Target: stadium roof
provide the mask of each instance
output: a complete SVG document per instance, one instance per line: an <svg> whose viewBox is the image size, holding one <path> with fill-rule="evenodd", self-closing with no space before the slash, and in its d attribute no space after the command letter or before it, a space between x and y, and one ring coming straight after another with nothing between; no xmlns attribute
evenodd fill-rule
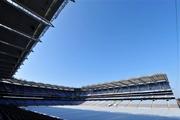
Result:
<svg viewBox="0 0 180 120"><path fill-rule="evenodd" d="M132 78L127 80L114 81L107 83L98 84L85 86L78 88L73 87L69 87L57 85L53 85L49 84L39 83L31 81L22 80L13 78L9 79L2 79L2 81L0 82L7 83L17 85L26 86L35 87L44 88L55 89L62 90L73 91L79 89L84 90L82 91L91 90L101 90L106 89L117 88L133 86L144 85L154 83L164 82L168 82L168 79L166 74L156 74L156 75L140 77L136 78Z"/></svg>
<svg viewBox="0 0 180 120"><path fill-rule="evenodd" d="M56 85L47 84L41 83L30 81L23 80L13 79L2 79L2 81L0 82L16 85L25 86L29 87L27 86L32 87L43 88L52 89L59 90L70 91L74 91L75 88L62 86Z"/></svg>
<svg viewBox="0 0 180 120"><path fill-rule="evenodd" d="M8 78L12 77L23 62L32 51L32 49L40 40L40 38L49 27L53 26L51 23L68 2L70 0L1 0L0 3L0 78Z"/></svg>
<svg viewBox="0 0 180 120"><path fill-rule="evenodd" d="M98 84L86 86L82 87L83 90L91 90L106 89L114 88L119 87L117 88L122 87L135 86L139 85L143 85L153 83L164 82L168 82L168 79L166 74L155 74L157 75L147 76L136 78L134 78L126 80L115 81L107 83Z"/></svg>

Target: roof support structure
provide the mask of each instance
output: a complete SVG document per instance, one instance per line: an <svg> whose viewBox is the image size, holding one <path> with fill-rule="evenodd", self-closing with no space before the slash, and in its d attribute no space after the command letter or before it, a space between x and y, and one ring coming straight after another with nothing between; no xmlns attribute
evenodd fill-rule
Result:
<svg viewBox="0 0 180 120"><path fill-rule="evenodd" d="M4 69L0 68L0 71L6 72L10 72L12 70Z"/></svg>
<svg viewBox="0 0 180 120"><path fill-rule="evenodd" d="M4 28L19 35L23 36L31 40L35 41L39 41L39 40L33 37L21 32L7 26L0 23L0 27Z"/></svg>
<svg viewBox="0 0 180 120"><path fill-rule="evenodd" d="M11 54L6 52L0 51L0 54L4 55L15 58L18 58L18 56Z"/></svg>
<svg viewBox="0 0 180 120"><path fill-rule="evenodd" d="M126 86L128 86L128 84L124 83L121 81L117 82Z"/></svg>
<svg viewBox="0 0 180 120"><path fill-rule="evenodd" d="M10 65L5 64L1 64L0 67L3 68L12 68L8 66L11 66L14 64L8 64Z"/></svg>
<svg viewBox="0 0 180 120"><path fill-rule="evenodd" d="M10 76L9 75L7 72L1 71L0 71L0 77L2 73L4 75L6 76Z"/></svg>
<svg viewBox="0 0 180 120"><path fill-rule="evenodd" d="M30 40L26 46L25 50L23 51L18 59L18 61L12 70L11 75L13 75L17 69L15 68L21 67L17 65L22 64L24 63L20 63L21 59L21 57L22 59L31 41ZM31 49L28 51L32 51L32 47ZM36 43L34 45L38 42L37 40ZM27 56L26 54L25 58ZM29 53L28 52L28 54L29 54Z"/></svg>
<svg viewBox="0 0 180 120"><path fill-rule="evenodd" d="M155 80L154 76L152 76L151 79L153 82L156 82L156 78Z"/></svg>
<svg viewBox="0 0 180 120"><path fill-rule="evenodd" d="M128 80L117 81L108 83L98 84L86 86L85 86L81 88L86 90L95 89L104 89L113 88L117 88L119 86L120 88L132 86L146 85L148 84L160 82L164 82L166 81L168 82L167 76L164 74L157 74L155 75L142 77L130 79Z"/></svg>
<svg viewBox="0 0 180 120"><path fill-rule="evenodd" d="M50 21L51 22L55 19L56 19L59 14L69 1L75 2L75 0L64 0L62 4L58 9ZM53 1L46 13L44 17L46 17L47 16L54 5L58 0L53 0ZM39 37L40 39L49 28L49 26L46 26L46 27L40 35L40 37ZM34 36L35 36L38 30L41 26L41 24L39 24L35 32L34 31Z"/></svg>
<svg viewBox="0 0 180 120"><path fill-rule="evenodd" d="M18 62L17 63L12 70L11 75L13 75L15 71L16 68L20 62L21 59L26 51L30 51L32 50L27 50L27 48L31 42L31 41L35 41L36 43L40 41L40 40L26 34L19 31L15 30L14 29L2 24L0 24L0 27L2 27L12 32L16 32L15 33L25 37L29 39L30 39L28 43L21 54L19 58L19 56L17 56L4 52L0 51L0 55L1 54L15 58L18 58Z"/></svg>
<svg viewBox="0 0 180 120"><path fill-rule="evenodd" d="M13 63L15 62L13 62L6 60L0 58L0 62L4 63L8 63L16 65ZM0 67L1 67L1 66L0 65Z"/></svg>
<svg viewBox="0 0 180 120"><path fill-rule="evenodd" d="M138 84L132 81L133 80L129 80L127 81L133 84L133 85L137 85Z"/></svg>
<svg viewBox="0 0 180 120"><path fill-rule="evenodd" d="M2 35L1 34L0 42L0 46L2 46L2 48L0 48L0 79L3 78L12 78L15 73L27 58L27 57L32 51L32 50L37 43L40 42L40 38L45 32L49 27L53 27L52 22L57 16L60 12L70 0L40 0L36 1L36 0L31 1L21 0L2 0L2 6L1 10L5 12L4 14L0 15L1 19L0 27ZM4 72L3 70L7 71L8 69L8 72ZM16 18L19 17L18 19ZM15 20L17 19L18 21Z"/></svg>
<svg viewBox="0 0 180 120"><path fill-rule="evenodd" d="M137 80L144 84L145 84L147 83L140 78L137 79Z"/></svg>
<svg viewBox="0 0 180 120"><path fill-rule="evenodd" d="M110 83L114 86L112 87L122 87L122 85L114 83Z"/></svg>
<svg viewBox="0 0 180 120"><path fill-rule="evenodd" d="M0 40L0 44L1 43L8 46L13 47L20 50L24 50L25 49L19 46L15 45L14 45L4 41Z"/></svg>
<svg viewBox="0 0 180 120"><path fill-rule="evenodd" d="M16 1L17 2L15 2L11 0L3 0L8 3L17 9L18 9L24 13L32 17L40 22L45 24L49 26L53 26L52 27L54 26L50 23L52 22L50 22L36 13L33 11L27 8L21 4Z"/></svg>

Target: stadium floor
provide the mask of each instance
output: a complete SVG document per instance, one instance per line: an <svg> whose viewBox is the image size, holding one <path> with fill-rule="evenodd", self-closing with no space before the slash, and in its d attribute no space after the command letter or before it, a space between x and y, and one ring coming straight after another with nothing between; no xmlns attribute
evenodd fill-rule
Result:
<svg viewBox="0 0 180 120"><path fill-rule="evenodd" d="M135 120L133 119L142 120L180 120L180 111L178 110L179 109L166 111L166 112L170 112L168 115L164 112L161 110L157 110L144 111L144 109L142 113L139 113L135 112L136 111L137 111L136 109L132 110L133 109L129 110L123 112L119 110L119 112L111 111L111 109L104 109L104 112L102 109L98 108L94 108L94 110L89 108L74 106L55 106L51 107L43 106L30 106L28 107L24 108L29 110L38 112L43 113L50 115L56 116L66 120L118 120L122 119L127 120ZM148 114L145 112L150 112L159 113L157 114ZM133 113L131 112L134 111ZM173 112L175 113L170 113ZM164 114L164 116L162 115ZM159 114L160 113L162 114Z"/></svg>

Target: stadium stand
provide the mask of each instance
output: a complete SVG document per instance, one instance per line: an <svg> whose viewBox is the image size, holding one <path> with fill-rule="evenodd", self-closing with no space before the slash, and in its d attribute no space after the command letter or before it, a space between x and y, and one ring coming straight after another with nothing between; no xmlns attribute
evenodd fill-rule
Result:
<svg viewBox="0 0 180 120"><path fill-rule="evenodd" d="M180 109L180 97L179 99L178 97L177 102L179 106Z"/></svg>
<svg viewBox="0 0 180 120"><path fill-rule="evenodd" d="M81 94L81 96L87 103L91 105L95 104L99 101L106 101L102 103L104 106L108 106L110 107L114 106L129 107L139 107L160 108L178 108L178 106L172 91L169 84L167 76L164 74L155 74L155 75L129 79L129 80L114 81L114 82L99 84L82 87L82 91L84 91L85 92ZM86 105L86 102L82 104ZM91 101L90 103L88 102Z"/></svg>
<svg viewBox="0 0 180 120"><path fill-rule="evenodd" d="M24 109L19 108L14 106L0 106L0 120L61 120L63 119L48 116L43 114L36 113L31 111L28 111Z"/></svg>
<svg viewBox="0 0 180 120"><path fill-rule="evenodd" d="M72 100L74 96L73 97L74 93L73 92L75 88L66 87L53 85L40 83L30 82L22 80L12 79L2 79L2 81L0 81L0 94L2 99L3 97L3 100L1 100L0 104L20 105L24 104L25 105L40 105L56 104L64 104L63 101L64 100ZM60 100L62 101L59 101Z"/></svg>
<svg viewBox="0 0 180 120"><path fill-rule="evenodd" d="M114 106L125 107L139 107L162 108L177 108L178 106L172 91L169 84L166 74L157 74L155 75L142 77L125 80L116 81L108 83L87 86L80 88L76 88L60 86L33 82L23 80L11 79L3 79L0 82L0 96L1 94L0 104L19 106L38 105L80 105L97 106L116 107Z"/></svg>

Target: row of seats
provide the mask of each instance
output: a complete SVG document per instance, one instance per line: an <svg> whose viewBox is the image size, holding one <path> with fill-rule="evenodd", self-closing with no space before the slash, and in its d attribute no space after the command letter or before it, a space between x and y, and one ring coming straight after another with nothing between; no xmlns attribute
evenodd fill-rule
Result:
<svg viewBox="0 0 180 120"><path fill-rule="evenodd" d="M19 106L32 106L36 105L34 106L43 105L72 105L74 104L73 101L67 100L57 100L49 99L51 100L46 99L42 100L23 99L0 99L0 105L4 105Z"/></svg>
<svg viewBox="0 0 180 120"><path fill-rule="evenodd" d="M141 100L143 101L139 100L131 100L133 101L129 100L111 100L107 101L103 100L101 101L79 101L80 104L78 105L85 106L92 106L107 107L139 107L144 108L142 107L147 108L165 108L169 109L174 108L178 108L178 106L176 100Z"/></svg>
<svg viewBox="0 0 180 120"><path fill-rule="evenodd" d="M108 107L130 107L153 108L168 108L166 109L175 108L179 108L176 100L105 100L87 101L72 101L52 100L14 100L10 99L4 100L0 99L0 103L4 105L17 105L22 106L39 105L74 105L87 106L91 106Z"/></svg>

